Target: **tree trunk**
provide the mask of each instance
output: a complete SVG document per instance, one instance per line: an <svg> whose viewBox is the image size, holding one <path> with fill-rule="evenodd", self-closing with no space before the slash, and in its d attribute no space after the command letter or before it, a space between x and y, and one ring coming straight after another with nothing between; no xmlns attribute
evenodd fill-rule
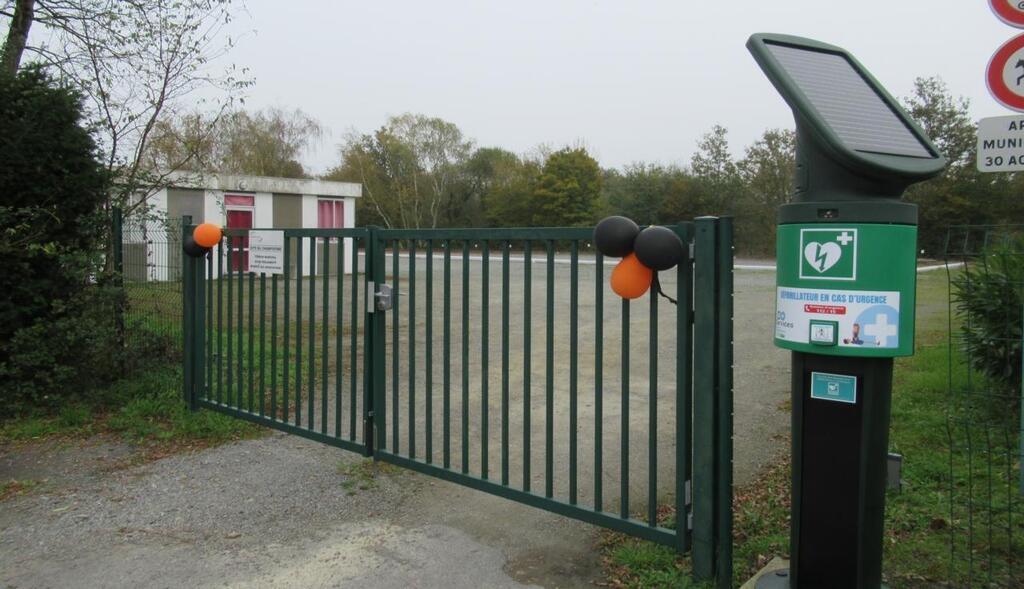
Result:
<svg viewBox="0 0 1024 589"><path fill-rule="evenodd" d="M35 0L16 0L14 12L0 59L0 67L3 71L12 76L16 74L26 45L33 18Z"/></svg>

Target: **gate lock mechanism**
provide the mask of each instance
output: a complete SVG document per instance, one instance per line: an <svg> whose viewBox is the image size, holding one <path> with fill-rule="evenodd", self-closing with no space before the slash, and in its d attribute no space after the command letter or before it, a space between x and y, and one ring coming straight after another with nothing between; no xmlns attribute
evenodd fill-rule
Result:
<svg viewBox="0 0 1024 589"><path fill-rule="evenodd" d="M392 309L393 305L393 291L391 286L386 284L378 284L378 290L374 295L375 301L375 309L378 311L383 311Z"/></svg>

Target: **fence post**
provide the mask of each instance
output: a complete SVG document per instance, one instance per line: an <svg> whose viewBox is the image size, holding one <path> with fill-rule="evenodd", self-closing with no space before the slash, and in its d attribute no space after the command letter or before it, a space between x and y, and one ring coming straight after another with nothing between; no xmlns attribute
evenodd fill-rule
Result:
<svg viewBox="0 0 1024 589"><path fill-rule="evenodd" d="M716 297L716 255L718 218L708 216L696 218L694 285L694 341L701 343L694 346L693 475L693 573L697 580L711 580L717 569L715 565L717 544L716 533L717 473L716 438L718 405L716 397L717 363L718 347L715 343L718 335L715 315Z"/></svg>
<svg viewBox="0 0 1024 589"><path fill-rule="evenodd" d="M183 305L182 324L183 368L183 400L191 408L193 404L193 397L194 349L192 333L195 325L194 317L195 295L193 283L195 275L194 267L195 259L190 256L182 255L182 297ZM181 228L183 244L190 230L191 217L184 216Z"/></svg>
<svg viewBox="0 0 1024 589"><path fill-rule="evenodd" d="M111 210L111 250L113 265L113 270L116 274L117 285L123 286L123 210L119 207L113 207Z"/></svg>
<svg viewBox="0 0 1024 589"><path fill-rule="evenodd" d="M127 310L127 297L124 288L123 265L123 215L121 207L112 207L111 211L110 244L109 252L111 256L112 267L114 274L114 285L121 290L121 298L116 310L115 325L118 347L122 352L122 360L119 367L122 375L125 371L126 338L125 317Z"/></svg>
<svg viewBox="0 0 1024 589"><path fill-rule="evenodd" d="M733 568L732 564L733 532L732 511L733 489L733 218L723 216L718 222L716 257L717 285L717 409L718 413L716 455L717 484L716 513L716 535L718 544L716 560L716 584L719 589L730 589L732 585Z"/></svg>

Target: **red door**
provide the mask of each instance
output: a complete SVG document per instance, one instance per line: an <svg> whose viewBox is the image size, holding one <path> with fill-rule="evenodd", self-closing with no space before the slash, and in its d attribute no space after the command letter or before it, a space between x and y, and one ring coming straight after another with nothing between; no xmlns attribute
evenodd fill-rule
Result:
<svg viewBox="0 0 1024 589"><path fill-rule="evenodd" d="M230 240L230 244L229 271L248 271L249 241L248 236L239 239L237 238ZM253 212L250 210L235 210L229 209L227 212L227 228L232 229L251 229L253 221Z"/></svg>

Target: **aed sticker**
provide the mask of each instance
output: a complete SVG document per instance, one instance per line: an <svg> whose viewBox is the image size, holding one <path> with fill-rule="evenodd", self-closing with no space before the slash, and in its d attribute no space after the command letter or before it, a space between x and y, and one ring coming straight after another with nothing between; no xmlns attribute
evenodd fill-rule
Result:
<svg viewBox="0 0 1024 589"><path fill-rule="evenodd" d="M811 399L817 399L852 404L856 404L856 386L857 378L854 376L815 372L811 372Z"/></svg>
<svg viewBox="0 0 1024 589"><path fill-rule="evenodd" d="M811 323L835 322L837 327L836 342L837 347L856 348L895 348L899 347L900 293L895 291L874 291L815 289L788 287L777 287L775 338L782 340L805 344L810 343Z"/></svg>

